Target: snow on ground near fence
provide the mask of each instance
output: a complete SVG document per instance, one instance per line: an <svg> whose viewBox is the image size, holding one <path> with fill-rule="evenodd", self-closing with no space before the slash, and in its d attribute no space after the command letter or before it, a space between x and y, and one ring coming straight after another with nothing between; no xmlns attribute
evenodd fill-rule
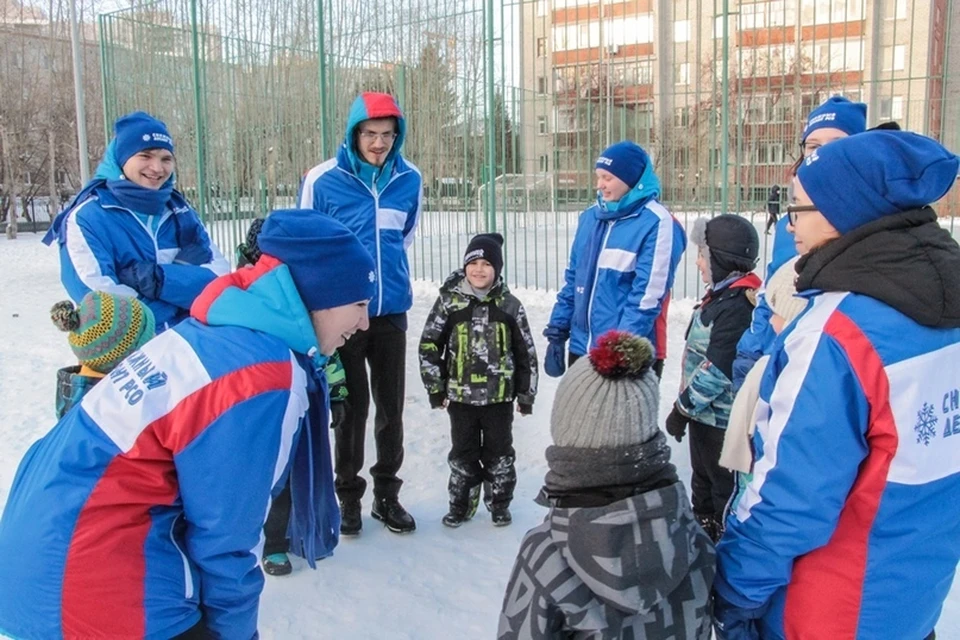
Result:
<svg viewBox="0 0 960 640"><path fill-rule="evenodd" d="M264 640L340 638L432 640L454 636L467 640L485 640L495 637L499 608L520 540L526 530L540 523L546 511L533 503L546 471L543 453L549 442L549 411L558 381L543 376L533 416L516 419L514 431L518 474L513 526L495 529L483 509L474 520L453 531L439 524L446 510L447 454L449 443L447 414L431 410L419 379L416 350L419 333L437 293L435 283L415 282L408 338L405 423L407 456L400 476L405 480L400 499L418 520L418 532L407 536L393 535L369 518L370 492L364 500L364 532L358 539L343 539L334 556L323 561L314 572L297 558L293 576L267 579L260 609L260 632ZM40 236L23 232L17 241L0 240L0 337L0 508L4 504L19 461L28 447L54 425L55 370L74 361L65 336L52 325L47 312L53 303L66 297L59 283L58 252L39 243ZM671 305L668 355L659 415L666 416L678 385L683 333L693 307L692 300L677 300ZM544 291L516 290L529 313L541 356L547 347L538 332L546 323L555 296ZM955 582L937 630L939 638L960 638L960 587ZM690 479L688 449L670 439L681 478ZM368 435L367 466L374 460L372 435Z"/></svg>

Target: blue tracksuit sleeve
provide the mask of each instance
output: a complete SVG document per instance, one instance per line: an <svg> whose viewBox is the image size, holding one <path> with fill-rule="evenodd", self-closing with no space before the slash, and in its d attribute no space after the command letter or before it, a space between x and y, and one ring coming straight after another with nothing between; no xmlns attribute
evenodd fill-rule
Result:
<svg viewBox="0 0 960 640"><path fill-rule="evenodd" d="M726 525L726 532L718 548L718 578L715 587L721 596L740 607L751 608L765 605L776 591L789 583L794 560L826 544L833 535L845 501L856 478L859 464L869 452L866 438L869 410L865 394L843 351L834 338L815 330L803 335L790 336L782 348L776 350L761 382L761 403L767 402L766 416L759 414L754 446L758 454L753 473Z"/></svg>
<svg viewBox="0 0 960 640"><path fill-rule="evenodd" d="M195 214L191 213L181 224L183 230L181 251L173 264L162 264L161 268L164 274L163 285L158 299L183 309L189 309L196 298L209 283L218 276L229 273L230 265L213 242ZM187 256L186 261L180 258Z"/></svg>
<svg viewBox="0 0 960 640"><path fill-rule="evenodd" d="M776 334L769 321L773 314L764 294L760 294L751 319L751 324L749 328L740 339L737 345L737 354L733 367L733 388L734 392L738 391L754 363L769 350L776 338Z"/></svg>
<svg viewBox="0 0 960 640"><path fill-rule="evenodd" d="M575 285L578 257L578 242L580 234L579 227L571 248L569 263L564 273L564 283L558 294L547 326L567 332L569 331L574 310Z"/></svg>
<svg viewBox="0 0 960 640"><path fill-rule="evenodd" d="M653 335L654 323L661 312L663 300L672 285L676 267L685 245L685 237L679 232L672 216L667 214L660 217L658 224L644 239L637 256L634 281L623 311L618 328L643 337Z"/></svg>
<svg viewBox="0 0 960 640"><path fill-rule="evenodd" d="M263 586L263 576L259 567L259 552L262 528L266 517L272 489L287 460L280 460L282 453L281 436L290 398L290 390L273 390L250 397L230 407L211 423L174 458L187 527L185 537L188 556L198 569L200 583L198 587L205 624L218 638L247 639L256 637L259 599Z"/></svg>
<svg viewBox="0 0 960 640"><path fill-rule="evenodd" d="M403 243L404 249L408 249L414 243L416 229L419 223L423 205L424 192L423 191L422 180L421 182L414 209L409 213L403 229Z"/></svg>
<svg viewBox="0 0 960 640"><path fill-rule="evenodd" d="M128 297L138 297L139 293L130 287L120 284L117 278L113 251L98 233L95 225L88 224L84 214L83 206L89 206L93 201L87 201L67 215L63 232L65 237L60 246L61 270L61 280L70 297L77 303L91 290L100 291Z"/></svg>

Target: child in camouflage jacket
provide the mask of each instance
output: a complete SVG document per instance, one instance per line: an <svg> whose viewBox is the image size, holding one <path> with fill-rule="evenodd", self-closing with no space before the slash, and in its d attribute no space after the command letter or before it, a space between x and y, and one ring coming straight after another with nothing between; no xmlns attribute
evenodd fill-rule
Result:
<svg viewBox="0 0 960 640"><path fill-rule="evenodd" d="M509 507L516 483L515 454L512 444L513 400L517 399L517 410L522 416L531 414L537 387L538 367L536 350L524 308L501 279L503 238L498 234L482 234L473 238L466 249L463 269L453 272L440 289L440 294L425 324L419 347L422 379L429 395L432 409L446 408L450 416L452 446L448 459L451 470L449 485L450 511L442 520L446 526L457 527L473 516L479 501L481 483L485 488L485 504L491 512L494 526L503 526L511 523Z"/></svg>

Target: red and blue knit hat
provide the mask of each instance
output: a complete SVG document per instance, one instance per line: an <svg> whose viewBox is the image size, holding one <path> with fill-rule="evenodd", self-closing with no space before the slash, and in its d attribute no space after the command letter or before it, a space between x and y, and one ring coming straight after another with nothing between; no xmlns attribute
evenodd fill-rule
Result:
<svg viewBox="0 0 960 640"><path fill-rule="evenodd" d="M126 357L155 336L155 321L152 310L135 298L97 291L92 291L85 296L76 308L71 301L58 302L51 310L51 317L55 325L63 331L69 332L68 341L80 363L99 373L107 374Z"/></svg>

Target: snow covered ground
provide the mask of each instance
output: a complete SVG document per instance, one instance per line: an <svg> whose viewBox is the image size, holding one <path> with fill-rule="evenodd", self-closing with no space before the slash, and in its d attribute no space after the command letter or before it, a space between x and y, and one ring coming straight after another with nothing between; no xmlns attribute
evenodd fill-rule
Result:
<svg viewBox="0 0 960 640"><path fill-rule="evenodd" d="M503 591L524 531L542 521L545 510L533 503L547 469L542 454L549 441L549 412L558 381L543 376L533 417L516 419L514 431L519 477L511 527L494 528L483 509L474 520L453 531L439 524L446 509L448 422L445 412L431 411L417 371L416 341L436 294L436 285L417 281L408 337L406 423L406 460L401 474L405 482L400 497L418 521L418 531L408 536L393 535L369 517L370 496L365 497L364 532L358 539L343 539L334 556L321 562L315 572L297 558L293 576L267 579L260 609L260 632L263 639L329 638L418 640L457 637L466 640L494 638ZM24 232L16 242L0 238L0 464L0 509L4 503L18 463L28 446L54 425L54 370L74 361L65 336L50 323L48 311L53 303L66 297L60 285L57 252L40 244L40 236ZM661 417L667 414L679 381L679 361L683 332L694 304L691 300L678 300L671 304L669 355L662 386ZM541 355L547 346L538 333L548 318L554 295L541 291L516 291L529 312ZM937 630L939 639L960 639L960 587L955 582ZM690 478L688 449L671 441L681 478ZM374 458L372 436L368 436L367 467Z"/></svg>

